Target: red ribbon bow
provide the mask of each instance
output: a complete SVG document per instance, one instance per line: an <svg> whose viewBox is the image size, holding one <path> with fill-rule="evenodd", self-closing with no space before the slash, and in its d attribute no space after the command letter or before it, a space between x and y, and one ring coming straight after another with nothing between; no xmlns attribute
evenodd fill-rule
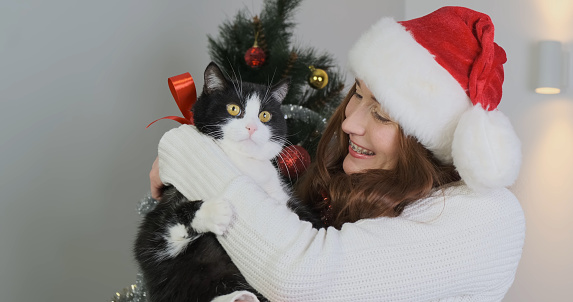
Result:
<svg viewBox="0 0 573 302"><path fill-rule="evenodd" d="M147 128L157 121L164 119L169 119L174 120L182 124L189 124L194 125L193 114L190 110L197 99L196 87L193 79L189 73L186 73L168 78L168 83L172 94L180 110L184 117L172 116L168 116L155 120L146 127Z"/></svg>

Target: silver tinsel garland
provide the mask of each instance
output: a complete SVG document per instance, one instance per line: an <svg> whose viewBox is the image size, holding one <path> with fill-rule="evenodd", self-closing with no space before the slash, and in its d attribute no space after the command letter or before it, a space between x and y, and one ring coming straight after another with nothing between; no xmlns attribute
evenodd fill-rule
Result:
<svg viewBox="0 0 573 302"><path fill-rule="evenodd" d="M148 302L147 293L143 281L143 277L141 273L137 273L136 283L127 288L124 288L122 292L117 292L114 296L109 302Z"/></svg>
<svg viewBox="0 0 573 302"><path fill-rule="evenodd" d="M146 196L140 200L140 201L137 206L137 213L141 216L143 217L154 209L158 203L158 201L151 197L151 193L149 191Z"/></svg>
<svg viewBox="0 0 573 302"><path fill-rule="evenodd" d="M148 302L146 289L143 280L143 276L141 273L137 273L135 284L123 289L121 292L116 292L110 301L111 302ZM137 206L137 213L142 217L154 209L158 202L158 201L152 198L149 192L145 197L141 199Z"/></svg>
<svg viewBox="0 0 573 302"><path fill-rule="evenodd" d="M327 119L323 117L319 114L312 110L302 106L289 104L287 105L282 105L281 108L284 114L285 119L293 119L298 120L304 122L308 124L313 124L318 125L317 130L321 132L326 127Z"/></svg>

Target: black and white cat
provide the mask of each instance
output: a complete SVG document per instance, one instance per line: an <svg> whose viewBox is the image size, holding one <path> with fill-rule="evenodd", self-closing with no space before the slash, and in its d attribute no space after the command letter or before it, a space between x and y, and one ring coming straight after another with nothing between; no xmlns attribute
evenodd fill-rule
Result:
<svg viewBox="0 0 573 302"><path fill-rule="evenodd" d="M217 222L210 215L219 215L217 204L201 201L189 201L175 187L167 187L160 202L154 210L147 214L140 226L134 249L136 259L143 273L151 302L170 301L211 301L217 297L244 290L254 293L262 301L266 301L246 281L219 243L213 233L204 233L214 228L205 224ZM243 173L252 177L274 200L285 203L304 220L311 221L315 227L322 227L318 216L289 196L284 188L279 175L271 160L278 155L286 141L286 123L280 107L288 91L288 80L283 80L271 87L251 83L228 80L214 62L205 69L203 91L193 108L195 125L199 131L216 139L232 161Z"/></svg>

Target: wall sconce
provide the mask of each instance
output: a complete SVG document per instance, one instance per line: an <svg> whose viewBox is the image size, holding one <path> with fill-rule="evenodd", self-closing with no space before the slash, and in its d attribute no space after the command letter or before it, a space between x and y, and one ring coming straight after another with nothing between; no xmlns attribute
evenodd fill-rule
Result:
<svg viewBox="0 0 573 302"><path fill-rule="evenodd" d="M538 45L539 49L538 56L538 71L539 71L536 85L535 92L541 94L557 94L561 91L563 80L562 80L565 69L564 66L562 43L558 41L548 41L540 41Z"/></svg>

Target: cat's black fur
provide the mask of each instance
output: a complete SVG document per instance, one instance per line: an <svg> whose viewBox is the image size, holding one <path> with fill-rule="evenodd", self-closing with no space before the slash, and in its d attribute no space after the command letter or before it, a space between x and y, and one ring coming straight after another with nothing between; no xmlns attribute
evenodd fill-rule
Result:
<svg viewBox="0 0 573 302"><path fill-rule="evenodd" d="M267 301L249 285L219 243L213 233L198 233L190 227L195 215L202 205L204 201L188 201L175 187L169 186L164 191L162 200L153 211L147 214L140 226L134 249L135 257L142 271L151 302L210 301L216 297L241 290L246 290L256 294L261 301ZM270 87L249 83L232 81L223 76L219 67L212 63L205 70L205 85L202 93L193 108L195 126L203 133L218 139L222 138L218 127L230 117L225 108L227 103L236 103L244 107L243 98L254 93L267 96ZM177 224L183 224L186 228L189 237L200 236L189 244L184 250L174 257L158 258L159 253L166 250L168 242L164 237L169 227ZM273 117L269 124L272 130L273 138L284 143L286 134L286 123L280 109L280 101L266 102L263 109L272 113ZM311 221L316 228L322 227L321 222L317 215L291 197L287 205L303 220ZM225 87L216 89L209 88L208 82L212 80L214 76L225 81Z"/></svg>

